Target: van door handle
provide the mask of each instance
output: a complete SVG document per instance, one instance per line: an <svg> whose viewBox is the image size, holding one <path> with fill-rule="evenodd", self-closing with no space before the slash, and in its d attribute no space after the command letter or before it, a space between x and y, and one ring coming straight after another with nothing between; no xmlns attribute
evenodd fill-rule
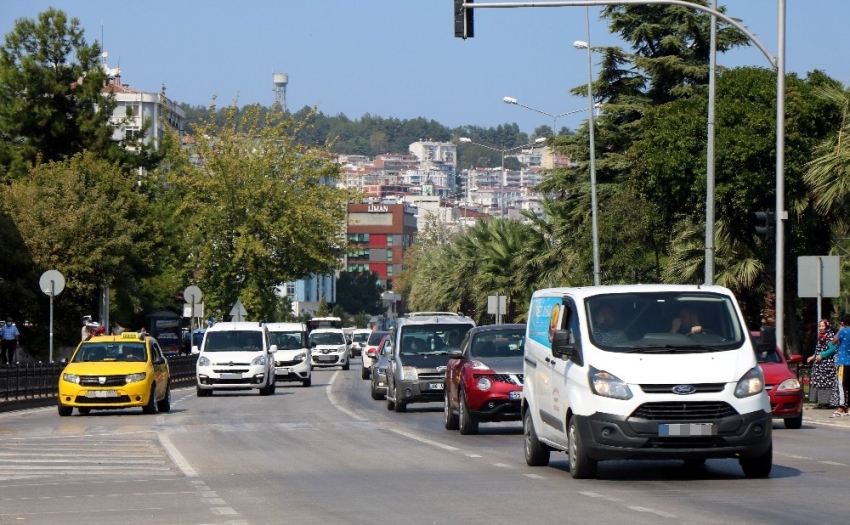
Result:
<svg viewBox="0 0 850 525"><path fill-rule="evenodd" d="M555 361L551 358L547 356L545 359L545 362L552 364L555 364Z"/></svg>

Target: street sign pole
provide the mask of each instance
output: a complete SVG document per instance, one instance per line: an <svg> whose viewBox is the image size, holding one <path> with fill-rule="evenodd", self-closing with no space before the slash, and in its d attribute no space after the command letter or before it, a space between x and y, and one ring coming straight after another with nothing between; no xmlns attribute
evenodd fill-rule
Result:
<svg viewBox="0 0 850 525"><path fill-rule="evenodd" d="M44 294L49 296L50 311L49 312L49 363L53 363L53 338L54 334L53 325L53 315L54 297L63 291L65 286L65 280L62 274L56 270L48 270L43 273L39 281L39 285Z"/></svg>
<svg viewBox="0 0 850 525"><path fill-rule="evenodd" d="M51 284L49 298L50 305L49 320L49 363L53 363L53 338L54 334L53 325L53 307L55 291L55 281L51 279L50 284Z"/></svg>

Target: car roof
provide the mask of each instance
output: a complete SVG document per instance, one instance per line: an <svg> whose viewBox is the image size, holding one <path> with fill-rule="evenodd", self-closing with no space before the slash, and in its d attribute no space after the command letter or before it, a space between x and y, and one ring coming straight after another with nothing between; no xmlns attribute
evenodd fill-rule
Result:
<svg viewBox="0 0 850 525"><path fill-rule="evenodd" d="M307 329L306 325L302 323L292 322L281 322L279 323L267 323L266 325L269 331L273 332L280 331L306 331Z"/></svg>
<svg viewBox="0 0 850 525"><path fill-rule="evenodd" d="M415 312L406 317L397 319L397 326L402 326L416 324L462 324L466 325L471 324L475 327L475 322L469 317L455 313L445 312Z"/></svg>
<svg viewBox="0 0 850 525"><path fill-rule="evenodd" d="M344 335L346 334L342 328L318 328L311 331L313 332L310 333L341 333Z"/></svg>
<svg viewBox="0 0 850 525"><path fill-rule="evenodd" d="M579 287L550 288L534 291L533 298L569 294L580 299L591 297L599 295L637 293L670 292L701 292L714 293L732 296L732 291L725 287L713 285L654 284L634 284L630 285L610 285Z"/></svg>
<svg viewBox="0 0 850 525"><path fill-rule="evenodd" d="M211 332L226 331L262 331L266 329L265 325L261 322L219 322L206 330L207 333Z"/></svg>
<svg viewBox="0 0 850 525"><path fill-rule="evenodd" d="M359 328L354 330L354 333L370 333L373 331L372 329L364 328L363 329Z"/></svg>
<svg viewBox="0 0 850 525"><path fill-rule="evenodd" d="M526 325L519 323L517 324L507 324L485 325L477 326L471 329L468 333L470 337L476 334L484 332L496 331L513 330L519 330L526 331Z"/></svg>

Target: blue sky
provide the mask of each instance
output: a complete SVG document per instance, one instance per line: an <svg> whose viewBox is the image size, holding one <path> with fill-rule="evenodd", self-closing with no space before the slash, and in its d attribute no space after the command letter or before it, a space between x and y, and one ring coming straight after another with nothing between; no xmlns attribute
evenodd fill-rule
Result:
<svg viewBox="0 0 850 525"><path fill-rule="evenodd" d="M216 97L220 105L274 102L272 75L278 71L289 75L287 98L290 111L314 105L327 115L343 114L354 120L366 114L404 119L424 117L452 127L470 124L485 127L514 122L529 134L540 125L552 125L552 118L502 101L506 95L545 113L558 114L585 108L587 100L569 95L568 89L587 83L587 54L572 47L575 40L586 40L585 7L501 9L478 9L475 13L475 37L465 41L453 37L452 0L193 0L129 2L110 0L4 0L0 14L0 32L9 34L17 18L32 18L52 6L80 20L88 42L103 40L110 67L121 66L123 82L143 91L158 91L164 83L171 100L206 106ZM850 30L850 0L787 0L787 71L803 75L817 68L850 86ZM777 0L725 0L728 15L741 19L774 56L777 52ZM768 61L755 46L719 56L718 64L730 67L745 65L768 67ZM590 8L590 41L593 46L622 44L597 18L601 8ZM558 126L576 128L587 115L581 112L558 119Z"/></svg>

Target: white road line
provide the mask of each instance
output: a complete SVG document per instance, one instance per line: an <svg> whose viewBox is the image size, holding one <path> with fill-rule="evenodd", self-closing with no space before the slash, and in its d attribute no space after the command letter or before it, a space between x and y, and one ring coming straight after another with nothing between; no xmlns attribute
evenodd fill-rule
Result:
<svg viewBox="0 0 850 525"><path fill-rule="evenodd" d="M845 466L847 465L838 462L828 461L819 461L819 463L828 465L839 466Z"/></svg>
<svg viewBox="0 0 850 525"><path fill-rule="evenodd" d="M480 458L483 456L476 454L466 454L467 457L474 458Z"/></svg>
<svg viewBox="0 0 850 525"><path fill-rule="evenodd" d="M214 514L219 515L237 515L237 512L233 508L229 507L211 507L210 509Z"/></svg>
<svg viewBox="0 0 850 525"><path fill-rule="evenodd" d="M677 517L673 514L672 514L661 511L655 509L637 506L630 506L629 509L638 512L646 513L650 513L664 517L671 518Z"/></svg>
<svg viewBox="0 0 850 525"><path fill-rule="evenodd" d="M514 466L502 463L492 463L493 466L507 468L515 468Z"/></svg>
<svg viewBox="0 0 850 525"><path fill-rule="evenodd" d="M458 448L447 445L423 438L400 430L391 428L387 430L422 443L434 446L444 450L454 451L458 451Z"/></svg>
<svg viewBox="0 0 850 525"><path fill-rule="evenodd" d="M157 431L157 436L160 442L174 462L187 478L197 478L198 476L197 472L195 471L184 457L170 441L166 434Z"/></svg>
<svg viewBox="0 0 850 525"><path fill-rule="evenodd" d="M524 474L524 476L525 476L532 479L546 479L545 477L535 474Z"/></svg>
<svg viewBox="0 0 850 525"><path fill-rule="evenodd" d="M813 459L809 457L808 457L790 454L780 453L775 453L778 455L794 459L807 460Z"/></svg>
<svg viewBox="0 0 850 525"><path fill-rule="evenodd" d="M326 388L326 392L330 402L333 406L342 412L357 420L364 421L365 419L346 408L340 405L337 401L335 396L332 391L332 387L335 380L341 371L337 370L330 379Z"/></svg>
<svg viewBox="0 0 850 525"><path fill-rule="evenodd" d="M581 494L593 498L598 498L613 502L619 502L623 501L622 499L593 492L578 492Z"/></svg>

